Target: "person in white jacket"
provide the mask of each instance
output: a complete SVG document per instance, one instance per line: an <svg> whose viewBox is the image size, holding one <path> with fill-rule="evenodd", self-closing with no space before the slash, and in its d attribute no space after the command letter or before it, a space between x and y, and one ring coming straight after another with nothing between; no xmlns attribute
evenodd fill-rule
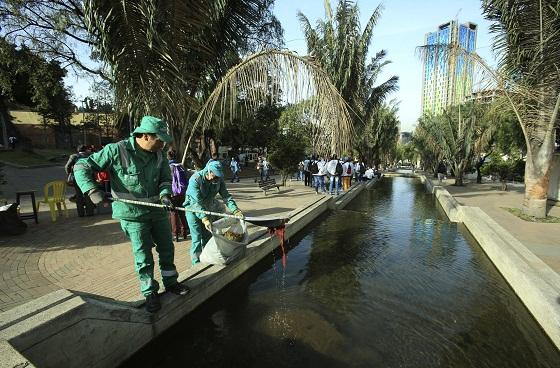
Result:
<svg viewBox="0 0 560 368"><path fill-rule="evenodd" d="M319 187L321 187L321 192L324 193L326 192L325 179L326 174L327 176L327 165L326 161L322 158L321 158L316 162L318 171L319 172L312 174L314 177L314 183L316 194L320 193L319 192Z"/></svg>
<svg viewBox="0 0 560 368"><path fill-rule="evenodd" d="M339 181L340 183L340 176L342 173L342 167L336 155L332 155L331 160L327 163L326 167L328 174L330 177L330 194L333 196L335 187L337 196L340 192Z"/></svg>

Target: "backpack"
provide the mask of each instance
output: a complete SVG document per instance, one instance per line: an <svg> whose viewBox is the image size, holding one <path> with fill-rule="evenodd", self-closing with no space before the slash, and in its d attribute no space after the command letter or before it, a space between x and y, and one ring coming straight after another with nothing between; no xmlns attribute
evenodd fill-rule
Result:
<svg viewBox="0 0 560 368"><path fill-rule="evenodd" d="M339 162L338 161L336 167L335 171L335 175L339 176L340 175L344 172L343 171L342 164Z"/></svg>
<svg viewBox="0 0 560 368"><path fill-rule="evenodd" d="M187 189L188 183L187 175L185 170L181 164L171 164L172 172L172 189L173 195L181 195L185 194Z"/></svg>
<svg viewBox="0 0 560 368"><path fill-rule="evenodd" d="M352 167L350 163L349 163L347 167L346 173L348 174L352 174Z"/></svg>
<svg viewBox="0 0 560 368"><path fill-rule="evenodd" d="M315 161L309 165L309 170L311 174L318 174L319 171L317 162Z"/></svg>

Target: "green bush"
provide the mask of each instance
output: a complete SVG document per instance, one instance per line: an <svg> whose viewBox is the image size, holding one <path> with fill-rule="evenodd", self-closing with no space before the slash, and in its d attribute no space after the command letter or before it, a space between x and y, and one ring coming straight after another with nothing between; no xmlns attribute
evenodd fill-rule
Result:
<svg viewBox="0 0 560 368"><path fill-rule="evenodd" d="M287 178L293 173L297 171L298 163L305 157L305 143L299 135L289 132L286 134L280 134L274 141L271 146L270 151L269 160L274 168L277 168L281 173L283 185L285 185Z"/></svg>
<svg viewBox="0 0 560 368"><path fill-rule="evenodd" d="M506 181L521 178L523 177L525 162L522 160L509 159L505 160L498 154L493 154L481 169L482 175L490 175L495 176L499 179L502 184L502 190L507 190Z"/></svg>

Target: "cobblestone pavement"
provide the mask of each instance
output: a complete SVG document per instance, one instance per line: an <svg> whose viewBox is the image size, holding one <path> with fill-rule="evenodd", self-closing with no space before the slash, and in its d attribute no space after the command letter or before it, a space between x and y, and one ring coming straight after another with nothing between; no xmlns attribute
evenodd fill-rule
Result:
<svg viewBox="0 0 560 368"><path fill-rule="evenodd" d="M121 230L118 221L111 219L109 214L78 218L74 204L70 205L68 218L59 216L57 222L51 223L48 210L41 211L38 226L31 220L26 221L28 228L27 232L21 236L0 237L0 311L5 311L33 299L62 288L95 294L123 301L133 302L143 299L139 291L139 286L134 269L130 245ZM229 189L245 213L252 216L288 212L314 201L318 198L310 188L306 188L299 182L291 182L279 192L273 189L266 197L251 179L242 179L241 183L228 184ZM189 251L190 247L190 240L181 240L175 243L175 262L179 272L185 271L190 265ZM28 179L22 179L22 184L34 188ZM31 209L28 203L22 203L23 211ZM159 270L156 270L156 278L160 279ZM157 254L154 250L155 263L157 264Z"/></svg>

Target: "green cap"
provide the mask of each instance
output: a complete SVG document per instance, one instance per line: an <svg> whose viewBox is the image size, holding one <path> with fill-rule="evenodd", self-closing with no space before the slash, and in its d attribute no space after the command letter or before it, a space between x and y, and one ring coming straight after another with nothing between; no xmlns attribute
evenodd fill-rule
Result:
<svg viewBox="0 0 560 368"><path fill-rule="evenodd" d="M167 123L161 119L153 116L145 116L140 120L140 125L135 129L133 133L144 133L157 134L158 138L167 143L172 142L172 138L169 134L169 129Z"/></svg>

